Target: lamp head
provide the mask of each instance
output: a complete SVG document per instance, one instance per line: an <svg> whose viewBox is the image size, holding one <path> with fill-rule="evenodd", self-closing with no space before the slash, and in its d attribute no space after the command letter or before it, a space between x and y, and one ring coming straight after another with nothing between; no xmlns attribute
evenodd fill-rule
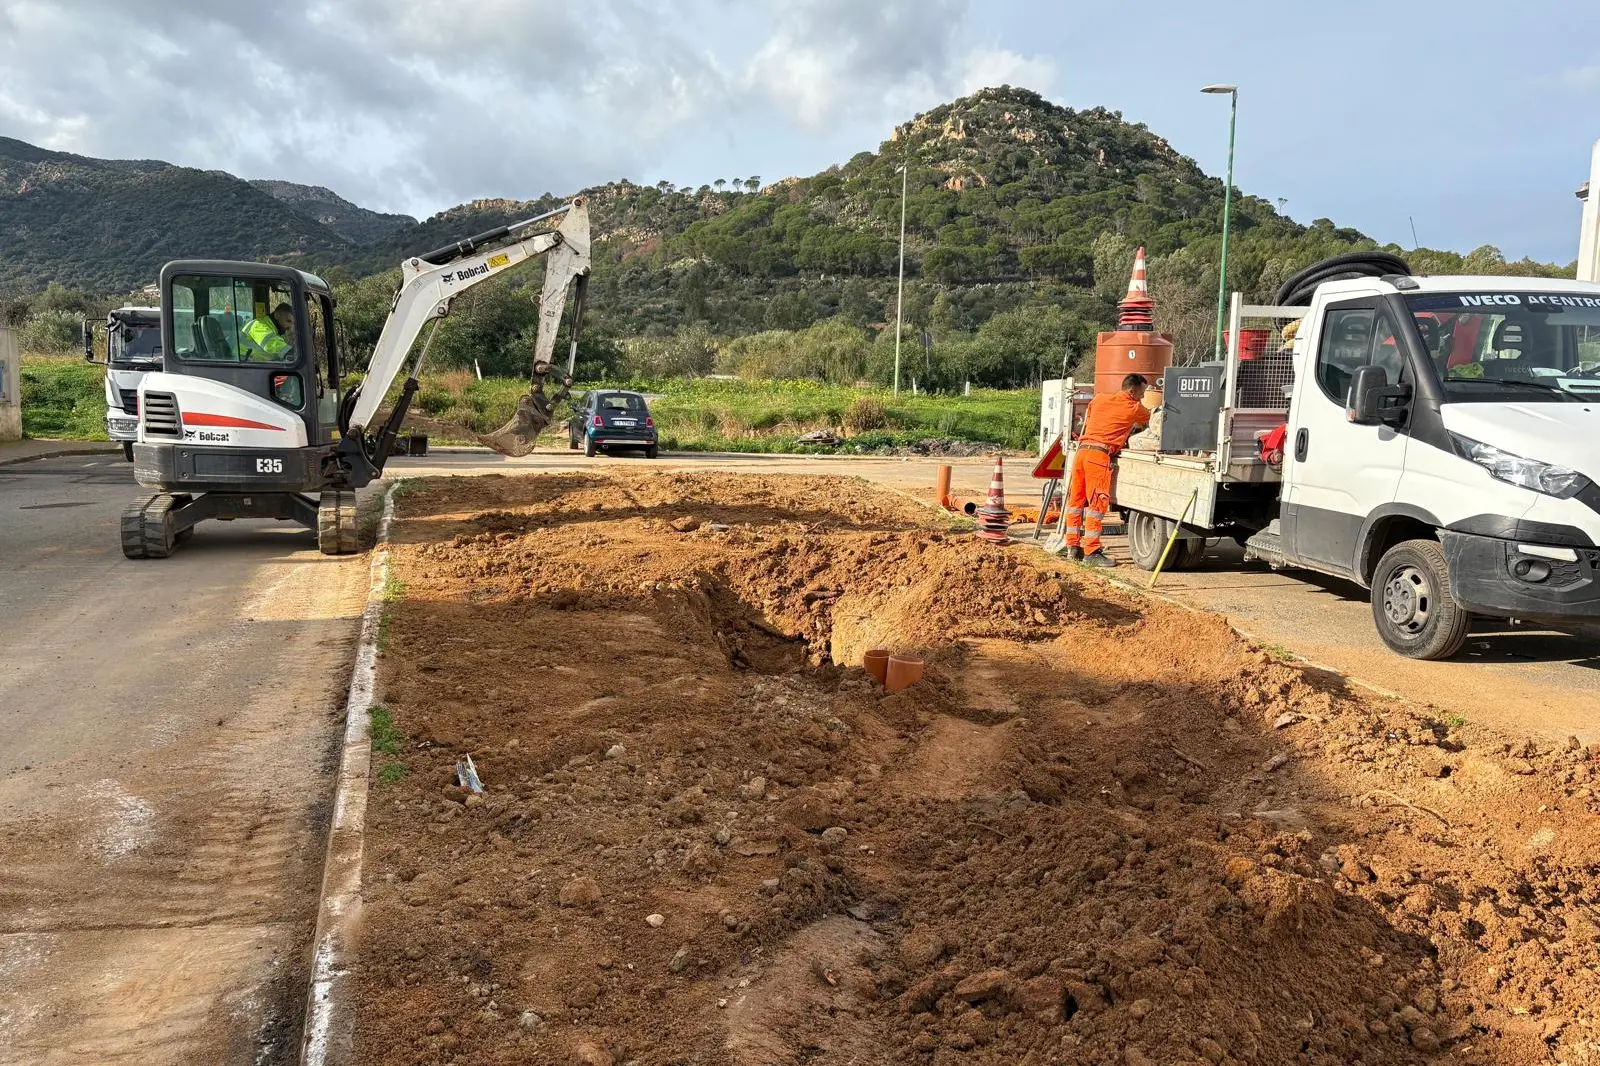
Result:
<svg viewBox="0 0 1600 1066"><path fill-rule="evenodd" d="M1237 94L1237 86L1230 84L1213 84L1205 86L1200 90L1204 93L1213 94Z"/></svg>

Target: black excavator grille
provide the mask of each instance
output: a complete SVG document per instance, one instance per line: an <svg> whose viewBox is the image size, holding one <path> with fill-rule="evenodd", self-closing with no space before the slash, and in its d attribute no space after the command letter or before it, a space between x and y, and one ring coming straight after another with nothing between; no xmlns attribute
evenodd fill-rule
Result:
<svg viewBox="0 0 1600 1066"><path fill-rule="evenodd" d="M142 413L143 428L147 436L181 437L182 430L176 398L172 394L147 391L144 396L144 409Z"/></svg>

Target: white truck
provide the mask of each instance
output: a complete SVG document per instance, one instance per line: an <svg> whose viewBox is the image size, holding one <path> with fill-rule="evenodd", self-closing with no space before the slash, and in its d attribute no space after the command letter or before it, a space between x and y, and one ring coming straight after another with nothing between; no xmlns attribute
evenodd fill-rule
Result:
<svg viewBox="0 0 1600 1066"><path fill-rule="evenodd" d="M131 462L139 425L137 401L139 385L146 375L163 368L161 338L160 309L156 307L125 306L111 311L99 329L87 319L83 324L83 345L85 361L98 362L100 332L105 336L104 362L107 367L104 386L107 408L105 417L108 439L122 444L125 459Z"/></svg>
<svg viewBox="0 0 1600 1066"><path fill-rule="evenodd" d="M1347 578L1369 589L1376 628L1388 647L1410 657L1439 660L1459 651L1474 616L1558 623L1600 619L1600 283L1521 277L1423 277L1392 275L1324 281L1304 307L1250 307L1234 297L1227 361L1222 365L1170 371L1160 449L1126 449L1118 460L1114 506L1125 515L1135 564L1153 570L1176 521L1191 549L1201 538L1232 536L1250 559ZM1184 438L1186 422L1214 385L1212 434L1201 446ZM1280 423L1287 430L1279 466L1261 456L1260 437ZM1241 343L1255 337L1255 358L1240 359ZM1280 344L1287 323L1298 322L1292 344Z"/></svg>

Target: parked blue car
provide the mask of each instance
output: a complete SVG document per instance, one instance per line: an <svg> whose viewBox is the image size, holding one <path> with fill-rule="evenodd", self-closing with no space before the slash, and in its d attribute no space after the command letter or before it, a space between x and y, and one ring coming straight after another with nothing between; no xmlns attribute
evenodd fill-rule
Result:
<svg viewBox="0 0 1600 1066"><path fill-rule="evenodd" d="M598 452L610 454L613 449L642 449L646 458L655 459L658 453L657 431L643 396L634 392L615 390L590 390L580 401L577 414L568 422L570 449L577 450L581 445L586 456L593 456Z"/></svg>

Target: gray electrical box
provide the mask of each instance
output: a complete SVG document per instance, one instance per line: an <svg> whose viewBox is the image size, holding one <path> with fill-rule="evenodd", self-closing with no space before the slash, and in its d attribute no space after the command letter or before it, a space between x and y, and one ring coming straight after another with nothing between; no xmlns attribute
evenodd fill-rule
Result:
<svg viewBox="0 0 1600 1066"><path fill-rule="evenodd" d="M1215 451L1218 437L1218 418L1222 408L1226 366L1220 363L1209 363L1196 366L1167 368L1163 380L1163 416L1161 430L1160 450L1168 454L1196 451Z"/></svg>

